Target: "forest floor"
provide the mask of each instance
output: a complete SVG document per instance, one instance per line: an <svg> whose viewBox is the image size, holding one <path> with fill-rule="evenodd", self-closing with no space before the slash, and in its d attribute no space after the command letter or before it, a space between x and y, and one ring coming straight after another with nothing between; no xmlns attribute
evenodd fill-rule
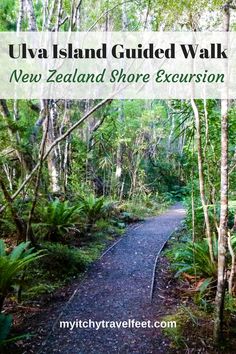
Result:
<svg viewBox="0 0 236 354"><path fill-rule="evenodd" d="M38 313L31 316L27 315L24 330L36 334L28 341L18 342L19 353L62 353L66 354L91 353L176 353L176 349L172 349L169 340L162 334L160 329L152 328L104 328L97 330L93 328L87 329L74 328L74 330L59 328L60 321L74 321L79 320L86 321L90 319L94 321L126 321L134 319L138 321L161 321L163 317L171 313L168 298L168 277L164 280L165 270L161 268L166 265L161 263L156 279L153 299L151 301L152 281L156 258L168 239L171 233L179 226L185 215L184 209L178 203L160 216L146 219L144 222L133 227L99 260L92 265L82 281L67 288L58 293L58 299L46 309L38 309ZM159 287L165 288L166 294L159 294ZM73 294L68 303L66 299L71 292Z"/></svg>

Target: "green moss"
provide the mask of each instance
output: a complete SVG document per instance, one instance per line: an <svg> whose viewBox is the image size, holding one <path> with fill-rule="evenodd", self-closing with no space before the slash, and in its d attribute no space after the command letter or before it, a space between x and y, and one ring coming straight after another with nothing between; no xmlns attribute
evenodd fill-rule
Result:
<svg viewBox="0 0 236 354"><path fill-rule="evenodd" d="M182 323L186 323L188 320L187 315L179 312L177 313L172 315L168 315L163 318L162 317L162 321L167 321L165 322L174 321L177 323L177 326L173 328L166 328L162 329L163 333L170 339L174 347L180 348L184 346L184 334L183 336L184 328L184 324Z"/></svg>
<svg viewBox="0 0 236 354"><path fill-rule="evenodd" d="M193 307L180 306L175 314L168 315L162 318L162 321L176 321L176 327L170 328L167 327L162 329L163 333L171 340L173 347L178 348L185 347L185 338L188 338L188 334L192 331L194 332L198 331L201 327L200 321L208 319L208 321L210 320L208 315L202 311L197 308Z"/></svg>

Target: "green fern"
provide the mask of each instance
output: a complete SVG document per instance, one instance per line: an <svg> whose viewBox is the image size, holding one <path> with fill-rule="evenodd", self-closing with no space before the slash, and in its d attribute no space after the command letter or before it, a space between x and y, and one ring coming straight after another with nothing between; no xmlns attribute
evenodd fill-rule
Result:
<svg viewBox="0 0 236 354"><path fill-rule="evenodd" d="M19 283L19 276L22 270L24 270L26 266L30 263L43 256L42 251L33 252L33 248L29 248L30 242L24 242L15 247L11 253L7 254L4 241L0 239L0 275L1 273L0 282L0 312L1 312L5 298L10 290L12 286Z"/></svg>
<svg viewBox="0 0 236 354"><path fill-rule="evenodd" d="M57 199L48 204L47 206L41 206L39 209L39 213L40 221L34 224L36 231L41 233L43 228L46 232L46 239L57 241L59 236L60 237L67 233L70 228L74 228L77 220L78 222L79 210L79 206L69 206L68 200L63 202Z"/></svg>
<svg viewBox="0 0 236 354"><path fill-rule="evenodd" d="M173 266L177 271L176 276L178 276L185 272L191 275L197 275L201 277L208 278L212 277L216 278L217 268L216 262L212 263L209 255L209 251L208 244L206 239L203 240L195 243L191 241L185 242L187 243L182 243L175 248L171 252L171 257L173 260ZM217 241L215 237L213 239L213 246L214 256L217 257Z"/></svg>
<svg viewBox="0 0 236 354"><path fill-rule="evenodd" d="M81 205L80 212L85 221L87 231L91 229L97 220L104 216L105 212L105 201L103 197L98 198L91 193L87 196L81 197L79 199L81 203Z"/></svg>

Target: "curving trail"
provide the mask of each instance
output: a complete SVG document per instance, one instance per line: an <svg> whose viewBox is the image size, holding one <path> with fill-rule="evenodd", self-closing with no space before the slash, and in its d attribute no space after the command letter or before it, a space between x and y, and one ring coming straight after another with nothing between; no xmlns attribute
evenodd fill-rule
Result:
<svg viewBox="0 0 236 354"><path fill-rule="evenodd" d="M78 290L65 309L60 319L62 321L88 320L99 321L125 321L129 319L156 321L160 320L161 309L158 303L152 304L150 298L152 279L156 258L173 231L179 226L185 215L185 211L180 204L176 204L162 215L148 219L143 223L128 231L125 236L98 261L92 267L84 280L79 286ZM76 329L72 330L59 328L59 321L55 326L53 331L41 348L40 353L86 354L135 353L166 353L166 348L160 351L160 331L156 329L139 328L105 329Z"/></svg>

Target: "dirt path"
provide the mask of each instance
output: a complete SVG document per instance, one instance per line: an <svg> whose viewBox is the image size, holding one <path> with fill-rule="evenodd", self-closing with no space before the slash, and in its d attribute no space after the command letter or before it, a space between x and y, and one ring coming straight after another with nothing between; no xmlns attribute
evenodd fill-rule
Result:
<svg viewBox="0 0 236 354"><path fill-rule="evenodd" d="M152 304L150 300L150 295L152 284L152 276L156 257L171 234L179 225L184 216L184 211L181 205L177 204L164 214L157 217L147 219L145 222L129 231L110 251L103 256L101 260L95 263L79 287L77 292L64 311L60 321L74 321L79 320L86 321L90 319L94 321L127 321L128 319L158 321L161 311L156 302ZM72 330L59 328L59 321L41 349L40 353L62 353L66 354L93 353L99 354L122 353L167 353L162 337L157 329L137 328L107 329L76 329Z"/></svg>

